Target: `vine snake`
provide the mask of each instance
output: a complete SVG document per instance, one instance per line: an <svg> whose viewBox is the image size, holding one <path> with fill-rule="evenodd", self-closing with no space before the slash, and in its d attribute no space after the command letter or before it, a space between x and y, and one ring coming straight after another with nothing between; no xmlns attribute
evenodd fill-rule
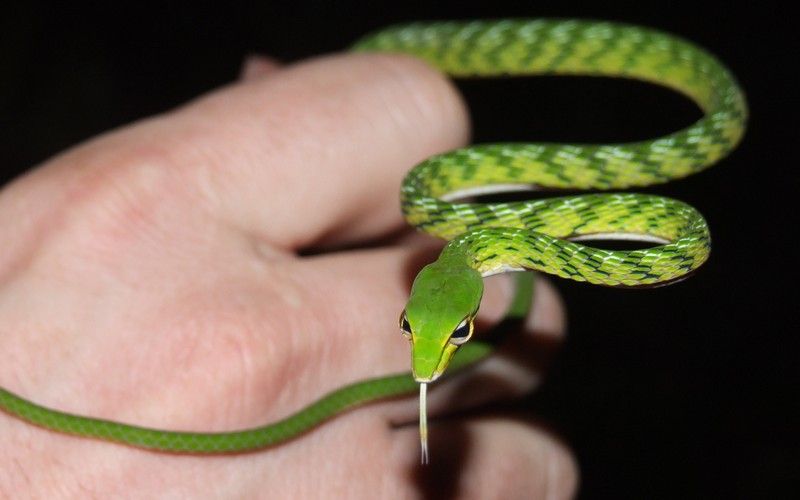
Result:
<svg viewBox="0 0 800 500"><path fill-rule="evenodd" d="M412 376L407 373L361 381L333 392L281 421L253 429L219 433L180 432L147 428L71 414L44 407L0 388L0 409L23 420L54 431L122 443L151 450L197 453L225 453L255 450L286 441L355 405L420 389L420 432L423 461L427 461L426 388L451 365L451 371L469 366L491 354L492 344L469 340L482 295L484 276L510 271L540 271L570 279L614 287L634 287L669 283L685 276L706 261L711 247L707 222L692 206L661 196L625 193L601 193L492 204L466 203L464 198L480 194L543 188L611 190L661 183L703 170L730 152L742 138L748 113L745 98L731 73L712 55L688 41L647 28L608 22L545 19L418 23L389 28L363 38L352 48L357 51L400 52L416 56L454 77L551 74L622 77L647 81L677 90L692 99L703 112L703 117L684 129L653 140L609 145L559 144L481 144L431 157L412 169L401 184L401 206L409 225L448 241L438 259L421 270L414 281L407 304L400 317L401 332L411 340ZM509 316L526 315L531 293L531 273L522 273ZM605 250L583 244L597 238L641 241L652 246L634 250Z"/></svg>

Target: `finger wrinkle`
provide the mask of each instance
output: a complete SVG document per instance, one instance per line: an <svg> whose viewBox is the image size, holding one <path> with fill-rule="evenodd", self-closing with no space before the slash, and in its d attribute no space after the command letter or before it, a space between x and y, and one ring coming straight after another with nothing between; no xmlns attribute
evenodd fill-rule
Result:
<svg viewBox="0 0 800 500"><path fill-rule="evenodd" d="M194 165L207 168L207 189L222 194L221 212L231 214L230 219L258 231L259 236L266 241L278 241L291 248L302 248L322 239L335 241L355 237L370 237L398 227L401 219L396 203L402 174L426 156L464 144L468 131L465 107L451 83L427 65L408 56L362 54L328 56L286 67L270 78L232 87L200 99L190 107L191 120L204 131L201 141L192 133L193 150L188 153ZM304 223L290 222L301 210L306 216Z"/></svg>
<svg viewBox="0 0 800 500"><path fill-rule="evenodd" d="M393 120L397 130L408 137L402 142L412 144L427 139L420 134L424 132L434 137L442 136L446 138L445 143L432 145L438 152L465 144L469 138L469 119L466 106L452 82L441 73L422 61L405 55L391 54L376 54L361 57L370 57L374 66L386 71L393 85L381 94L385 108ZM454 124L459 125L453 130L448 130Z"/></svg>

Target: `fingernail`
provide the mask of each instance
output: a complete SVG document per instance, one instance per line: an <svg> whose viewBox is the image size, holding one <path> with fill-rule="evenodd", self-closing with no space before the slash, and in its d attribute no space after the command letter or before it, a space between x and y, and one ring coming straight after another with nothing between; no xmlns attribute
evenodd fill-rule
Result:
<svg viewBox="0 0 800 500"><path fill-rule="evenodd" d="M565 308L560 296L555 288L551 283L541 276L537 276L535 285L533 303L531 311L526 321L526 328L538 335L553 337L559 337L563 336L566 328L566 319Z"/></svg>
<svg viewBox="0 0 800 500"><path fill-rule="evenodd" d="M514 294L515 288L515 282L511 273L498 274L484 280L484 293L481 305L481 317L486 320L492 322L498 321L503 317Z"/></svg>

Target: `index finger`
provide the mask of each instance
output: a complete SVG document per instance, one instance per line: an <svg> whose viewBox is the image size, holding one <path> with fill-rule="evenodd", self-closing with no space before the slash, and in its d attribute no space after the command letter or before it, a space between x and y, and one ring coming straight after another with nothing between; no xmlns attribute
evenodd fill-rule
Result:
<svg viewBox="0 0 800 500"><path fill-rule="evenodd" d="M387 233L402 224L398 201L401 178L411 167L430 155L462 145L468 138L468 118L459 94L445 77L423 63L403 55L349 54L323 57L284 68L263 79L241 83L210 94L168 116L178 146L170 161L190 165L189 182L201 182L214 204L216 213L237 226L252 231L286 250L312 245L349 243Z"/></svg>

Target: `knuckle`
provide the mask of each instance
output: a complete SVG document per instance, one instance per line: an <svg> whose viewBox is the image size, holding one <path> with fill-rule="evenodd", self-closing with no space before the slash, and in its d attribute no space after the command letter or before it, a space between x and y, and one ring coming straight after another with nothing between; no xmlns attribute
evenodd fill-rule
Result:
<svg viewBox="0 0 800 500"><path fill-rule="evenodd" d="M442 73L418 58L399 54L362 54L357 56L362 60L381 93L382 101L388 112L400 129L413 135L415 141L432 137L443 137L447 144L435 146L451 148L465 143L468 137L468 115L465 103L453 83Z"/></svg>

